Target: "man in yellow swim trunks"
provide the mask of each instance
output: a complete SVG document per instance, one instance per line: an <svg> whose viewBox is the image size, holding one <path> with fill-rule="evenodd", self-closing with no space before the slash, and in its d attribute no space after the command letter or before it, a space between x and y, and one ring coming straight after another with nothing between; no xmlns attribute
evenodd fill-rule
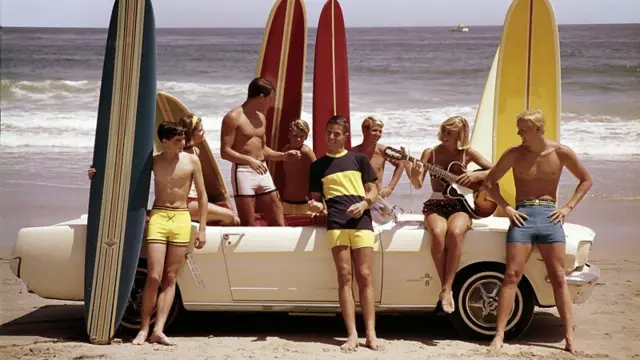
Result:
<svg viewBox="0 0 640 360"><path fill-rule="evenodd" d="M344 146L349 129L347 120L340 116L335 116L328 120L326 128L327 154L311 164L309 189L313 198L309 202L310 209L314 212L320 212L324 209L323 200L327 207L327 237L332 253L338 276L340 306L348 333L348 340L341 348L346 351L352 351L357 347L358 339L355 322L355 304L352 291L352 255L354 260L356 280L359 287L366 332L366 346L374 350L378 349L375 327L375 306L371 272L373 257L374 236L370 206L376 202L378 194L376 183L376 174L367 156L358 152L348 152Z"/></svg>
<svg viewBox="0 0 640 360"><path fill-rule="evenodd" d="M195 237L195 247L199 249L204 247L206 240L205 234L208 202L200 162L197 156L184 152L185 140L185 129L172 122L162 122L157 129L158 136L164 147L163 151L154 155L153 164L155 198L148 225L147 236L147 278L142 297L142 319L140 331L133 341L133 345L140 345L147 341L167 345L175 344L164 333L164 327L175 294L176 276L186 259L187 247L191 239L191 218L187 205L187 197L189 193L191 182L195 181L200 217L199 229ZM149 337L151 315L155 307L157 311L157 316L153 331Z"/></svg>

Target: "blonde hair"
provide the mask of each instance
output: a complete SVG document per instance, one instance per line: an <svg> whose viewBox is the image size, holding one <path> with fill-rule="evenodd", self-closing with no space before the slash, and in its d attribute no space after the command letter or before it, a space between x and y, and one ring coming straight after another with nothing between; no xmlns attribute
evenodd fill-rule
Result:
<svg viewBox="0 0 640 360"><path fill-rule="evenodd" d="M443 122L440 126L438 134L438 139L442 142L442 135L445 130L446 129L458 132L457 147L460 150L466 149L470 146L469 141L469 127L468 123L466 119L460 116L452 116Z"/></svg>
<svg viewBox="0 0 640 360"><path fill-rule="evenodd" d="M310 131L310 128L307 122L301 119L298 119L291 123L290 128L299 130L305 133L307 137Z"/></svg>
<svg viewBox="0 0 640 360"><path fill-rule="evenodd" d="M185 130L185 139L186 147L189 148L193 146L192 141L192 137L194 129L202 122L201 118L196 115L192 113L180 118L176 123Z"/></svg>
<svg viewBox="0 0 640 360"><path fill-rule="evenodd" d="M366 129L371 129L372 125L377 125L382 128L384 127L384 123L380 120L372 116L367 116L363 121L361 126L363 130Z"/></svg>
<svg viewBox="0 0 640 360"><path fill-rule="evenodd" d="M545 119L542 111L538 109L531 109L523 112L517 115L517 120L522 120L531 122L534 125L539 127L544 134Z"/></svg>

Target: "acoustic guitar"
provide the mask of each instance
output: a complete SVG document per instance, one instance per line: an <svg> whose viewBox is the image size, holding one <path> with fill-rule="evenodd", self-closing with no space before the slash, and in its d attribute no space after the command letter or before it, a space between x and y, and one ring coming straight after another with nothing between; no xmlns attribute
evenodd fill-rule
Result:
<svg viewBox="0 0 640 360"><path fill-rule="evenodd" d="M410 156L404 151L396 149L392 147L388 147L383 151L383 156L389 160L399 161L408 160L414 163L420 163L424 166L425 171L429 171L432 175L441 181L445 187L443 195L458 202L463 208L467 210L471 218L478 219L489 217L497 210L497 203L490 198L486 189L482 188L482 182L478 181L467 186L460 185L457 180L459 176L451 172L452 167L459 166L465 172L467 171L466 166L458 162L453 162L445 169L433 164L427 163Z"/></svg>

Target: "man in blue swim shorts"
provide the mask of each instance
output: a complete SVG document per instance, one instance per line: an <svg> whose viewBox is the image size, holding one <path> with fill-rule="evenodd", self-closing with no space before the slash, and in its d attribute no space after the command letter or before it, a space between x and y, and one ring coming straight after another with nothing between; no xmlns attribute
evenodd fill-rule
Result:
<svg viewBox="0 0 640 360"><path fill-rule="evenodd" d="M566 146L544 139L544 114L539 110L529 110L517 115L517 129L523 143L506 150L487 176L484 185L490 189L489 194L505 212L511 221L507 234L506 271L499 296L496 334L490 346L492 350L498 350L502 347L506 324L512 310L517 286L522 276L524 268L531 254L533 245L537 245L545 263L554 294L556 305L564 325L565 341L565 350L576 354L573 338L572 300L565 279L564 265L565 247L565 234L562 225L569 214L586 194L592 185L591 176L572 150ZM579 183L572 197L561 208L556 208L556 201L558 185L562 171L565 167L578 179ZM513 170L516 193L515 209L508 204L494 185L510 170Z"/></svg>

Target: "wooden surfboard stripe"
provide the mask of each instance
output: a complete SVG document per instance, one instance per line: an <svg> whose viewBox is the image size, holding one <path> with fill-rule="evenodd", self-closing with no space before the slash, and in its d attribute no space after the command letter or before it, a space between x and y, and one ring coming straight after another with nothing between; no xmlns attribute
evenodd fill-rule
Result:
<svg viewBox="0 0 640 360"><path fill-rule="evenodd" d="M98 244L96 251L96 266L93 279L93 287L89 317L89 334L93 343L107 343L115 331L114 326L117 303L116 299L120 278L122 254L130 185L133 146L135 139L135 129L141 56L145 0L120 0L118 7L118 28L114 74L113 95L109 127L108 152L107 150L105 181L102 199Z"/></svg>
<svg viewBox="0 0 640 360"><path fill-rule="evenodd" d="M331 34L331 41L332 45L331 50L331 55L333 60L332 63L332 86L333 108L333 114L336 115L338 111L337 108L337 87L336 68L336 64L337 58L336 60L335 39L336 34L335 27L335 8L336 4L335 0L330 0L332 1L331 6L331 25L332 29Z"/></svg>
<svg viewBox="0 0 640 360"><path fill-rule="evenodd" d="M528 35L527 46L527 68L528 70L526 76L525 89L526 93L525 100L525 108L528 109L530 108L531 84L531 71L532 45L533 19L533 2L534 1L530 0L529 7Z"/></svg>
<svg viewBox="0 0 640 360"><path fill-rule="evenodd" d="M280 124L282 115L282 106L283 106L288 63L290 40L292 28L292 22L295 5L295 1L286 1L285 21L282 40L280 60L276 90L276 95L271 138L269 146L273 150L278 151L279 135ZM272 176L274 176L276 171L276 162L270 162L269 165Z"/></svg>

